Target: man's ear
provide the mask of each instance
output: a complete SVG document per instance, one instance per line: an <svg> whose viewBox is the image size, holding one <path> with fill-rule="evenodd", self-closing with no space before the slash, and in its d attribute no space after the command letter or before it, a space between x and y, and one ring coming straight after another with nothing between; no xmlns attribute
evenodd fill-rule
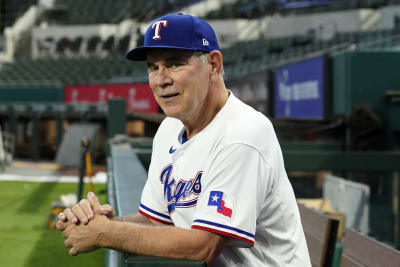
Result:
<svg viewBox="0 0 400 267"><path fill-rule="evenodd" d="M213 75L217 75L217 76L221 75L223 67L223 57L220 51L216 50L212 50L214 51L209 52L208 57L208 62L211 66L211 74Z"/></svg>

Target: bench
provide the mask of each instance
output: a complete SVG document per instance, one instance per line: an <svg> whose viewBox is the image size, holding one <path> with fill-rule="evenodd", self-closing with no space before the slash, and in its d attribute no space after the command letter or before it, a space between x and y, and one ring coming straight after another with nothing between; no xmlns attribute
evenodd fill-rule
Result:
<svg viewBox="0 0 400 267"><path fill-rule="evenodd" d="M331 267L333 264L337 235L338 227L339 222L316 210L309 208L302 204L298 203L302 224L306 239L311 261L313 267Z"/></svg>
<svg viewBox="0 0 400 267"><path fill-rule="evenodd" d="M343 250L342 249L341 263L340 267L389 267L400 266L400 251L397 250L383 243L366 236L351 229L347 228L345 231L344 239L342 244Z"/></svg>

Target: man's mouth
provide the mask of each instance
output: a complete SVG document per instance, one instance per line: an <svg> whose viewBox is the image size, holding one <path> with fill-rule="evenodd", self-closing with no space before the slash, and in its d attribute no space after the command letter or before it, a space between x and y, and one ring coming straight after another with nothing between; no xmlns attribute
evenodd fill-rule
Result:
<svg viewBox="0 0 400 267"><path fill-rule="evenodd" d="M164 99L168 99L176 96L180 94L178 93L173 93L175 94L170 94L162 95L161 97Z"/></svg>

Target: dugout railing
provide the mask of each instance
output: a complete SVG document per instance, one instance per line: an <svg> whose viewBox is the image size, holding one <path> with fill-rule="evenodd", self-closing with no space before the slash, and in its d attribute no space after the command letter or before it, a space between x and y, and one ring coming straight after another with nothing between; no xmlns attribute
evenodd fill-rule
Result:
<svg viewBox="0 0 400 267"><path fill-rule="evenodd" d="M373 266L385 267L400 266L400 251L388 246L387 245L348 228L345 232L345 236L343 242L343 249L341 257L340 267L357 267L361 266L366 267L375 267Z"/></svg>

